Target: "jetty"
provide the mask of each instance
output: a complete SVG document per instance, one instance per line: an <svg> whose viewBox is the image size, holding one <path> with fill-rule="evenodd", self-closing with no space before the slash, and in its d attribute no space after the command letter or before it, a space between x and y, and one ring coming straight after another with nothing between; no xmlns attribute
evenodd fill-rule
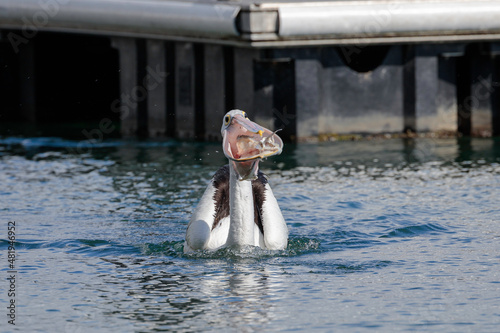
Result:
<svg viewBox="0 0 500 333"><path fill-rule="evenodd" d="M221 117L230 109L237 108L247 111L255 121L270 129L282 128L281 136L292 141L342 134L421 133L446 133L481 136L500 135L500 0L401 0L276 1L148 0L0 0L0 89L3 103L0 121L39 123L47 122L94 121L97 125L86 132L104 136L118 124L122 135L154 138L173 137L181 139L219 140Z"/></svg>

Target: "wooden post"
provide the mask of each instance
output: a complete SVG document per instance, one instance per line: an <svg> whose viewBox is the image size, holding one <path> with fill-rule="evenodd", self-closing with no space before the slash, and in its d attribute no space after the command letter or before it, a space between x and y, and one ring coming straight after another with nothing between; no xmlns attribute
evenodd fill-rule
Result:
<svg viewBox="0 0 500 333"><path fill-rule="evenodd" d="M259 124L271 130L274 130L273 111L273 102L275 85L274 82L274 76L273 59L259 59L254 62L254 86L252 90L254 94L253 106L253 110L248 110L251 118Z"/></svg>
<svg viewBox="0 0 500 333"><path fill-rule="evenodd" d="M20 92L20 108L22 117L28 121L33 123L37 121L36 106L36 97L35 74L35 42L33 40L19 48L19 60L20 64L19 68Z"/></svg>
<svg viewBox="0 0 500 333"><path fill-rule="evenodd" d="M206 44L204 52L204 75L205 85L204 83L205 99L204 103L205 117L204 132L205 140L212 141L219 140L221 136L220 131L223 116L227 112L225 102L225 72L224 55L223 46L215 45Z"/></svg>
<svg viewBox="0 0 500 333"><path fill-rule="evenodd" d="M492 83L493 89L491 98L492 116L492 136L500 136L500 43L492 43L490 47L491 47L491 53L493 64L493 70Z"/></svg>
<svg viewBox="0 0 500 333"><path fill-rule="evenodd" d="M322 69L320 61L316 59L297 59L295 62L295 83L296 105L296 134L298 140L310 137L314 137L320 135L320 129L319 129L322 110L321 85L321 78L320 74Z"/></svg>
<svg viewBox="0 0 500 333"><path fill-rule="evenodd" d="M165 42L158 40L147 40L146 44L147 54L147 59L146 76L144 79L144 84L148 93L147 97L148 131L149 137L153 138L158 137L162 137L166 136L167 126L166 83L167 85L166 76L168 75L166 71L166 53Z"/></svg>
<svg viewBox="0 0 500 333"><path fill-rule="evenodd" d="M438 82L438 56L431 47L427 48L425 46L417 45L416 48L414 63L415 95L415 104L416 132L434 131L439 129L440 125L437 110Z"/></svg>
<svg viewBox="0 0 500 333"><path fill-rule="evenodd" d="M175 70L176 92L176 127L175 132L177 137L182 139L193 138L195 137L195 98L194 94L195 76L195 64L194 47L192 43L176 43L175 52L175 62L176 66Z"/></svg>
<svg viewBox="0 0 500 333"><path fill-rule="evenodd" d="M478 54L471 63L471 93L469 99L471 107L471 135L478 136L491 136L493 131L492 122L493 115L492 112L492 96L495 91L492 72L493 73L494 68L492 60L489 55L482 54Z"/></svg>
<svg viewBox="0 0 500 333"><path fill-rule="evenodd" d="M258 50L243 48L234 48L234 104L235 108L247 111L251 116L254 111L254 60L258 58Z"/></svg>
<svg viewBox="0 0 500 333"><path fill-rule="evenodd" d="M144 92L137 86L138 70L137 65L138 61L137 48L137 41L133 38L125 38L117 37L112 40L112 44L119 52L120 74L120 107L121 131L123 136L136 136L138 129L138 101L142 98L146 98L143 94Z"/></svg>
<svg viewBox="0 0 500 333"><path fill-rule="evenodd" d="M456 73L456 57L445 54L439 57L438 74L438 93L436 105L437 110L439 127L436 129L452 132L457 132L457 111L458 107L457 102L457 90L456 86L457 82Z"/></svg>
<svg viewBox="0 0 500 333"><path fill-rule="evenodd" d="M295 66L294 61L290 58L277 58L259 59L254 62L254 71L255 75L254 88L255 92L254 105L254 119L260 124L268 128L273 130L281 128L280 136L287 140L295 138L296 134L295 115L296 105Z"/></svg>

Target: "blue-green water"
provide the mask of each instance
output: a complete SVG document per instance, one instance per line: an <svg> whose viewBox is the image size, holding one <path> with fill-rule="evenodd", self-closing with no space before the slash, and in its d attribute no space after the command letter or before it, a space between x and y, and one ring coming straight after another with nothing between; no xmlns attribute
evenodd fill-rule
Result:
<svg viewBox="0 0 500 333"><path fill-rule="evenodd" d="M372 332L498 332L500 320L500 141L491 139L449 139L385 140L287 145L283 154L262 163L262 170L267 173L290 230L290 246L284 251L272 252L255 249L239 252L224 250L187 256L182 253L184 233L189 217L213 172L226 162L218 144L111 141L94 145L54 138L2 138L0 142L0 324L1 332L145 332L158 331L197 332L201 331L244 332L261 331ZM7 230L9 221L16 221L15 326L8 324L9 274Z"/></svg>

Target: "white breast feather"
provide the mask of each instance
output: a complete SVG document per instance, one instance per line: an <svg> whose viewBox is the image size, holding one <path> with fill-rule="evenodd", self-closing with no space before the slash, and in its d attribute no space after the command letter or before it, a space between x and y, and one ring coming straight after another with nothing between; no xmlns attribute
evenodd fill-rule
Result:
<svg viewBox="0 0 500 333"><path fill-rule="evenodd" d="M214 250L225 246L228 237L230 221L230 217L228 216L222 219L216 227L212 230L215 214L215 204L214 200L215 188L212 181L207 187L188 225L186 233L186 239L184 251L189 252L202 249L210 250ZM265 199L263 204L261 213L264 232L263 236L256 224L254 245L273 250L278 250L286 248L288 237L288 229L283 217L280 209L269 184L265 184Z"/></svg>
<svg viewBox="0 0 500 333"><path fill-rule="evenodd" d="M262 211L262 215L264 234L264 238L265 248L272 250L276 250L285 249L287 245L288 235L288 229L276 199L274 196L269 184L265 184L265 194L266 198L263 204Z"/></svg>

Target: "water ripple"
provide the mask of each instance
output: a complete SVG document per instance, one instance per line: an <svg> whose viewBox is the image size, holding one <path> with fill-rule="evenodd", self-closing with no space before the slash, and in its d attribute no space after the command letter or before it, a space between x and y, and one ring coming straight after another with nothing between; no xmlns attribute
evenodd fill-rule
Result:
<svg viewBox="0 0 500 333"><path fill-rule="evenodd" d="M289 246L284 251L267 251L259 248L229 249L183 254L184 233L191 214L214 171L226 161L218 144L115 141L87 147L83 153L78 152L79 142L54 138L0 138L0 210L5 221L16 221L17 266L21 274L19 302L26 330L53 331L204 331L278 330L315 331L364 331L374 327L381 331L432 331L437 328L444 331L495 331L500 322L496 313L499 304L498 249L499 240L500 154L498 140L401 141L397 140L306 145L287 145L283 154L261 164L267 174L290 230ZM5 252L9 243L0 232L0 251Z"/></svg>
<svg viewBox="0 0 500 333"><path fill-rule="evenodd" d="M408 237L412 237L419 236L427 234L434 235L438 233L445 232L450 232L448 228L435 224L427 224L423 225L419 225L402 227L391 231L384 235L380 236L380 238L389 238Z"/></svg>

